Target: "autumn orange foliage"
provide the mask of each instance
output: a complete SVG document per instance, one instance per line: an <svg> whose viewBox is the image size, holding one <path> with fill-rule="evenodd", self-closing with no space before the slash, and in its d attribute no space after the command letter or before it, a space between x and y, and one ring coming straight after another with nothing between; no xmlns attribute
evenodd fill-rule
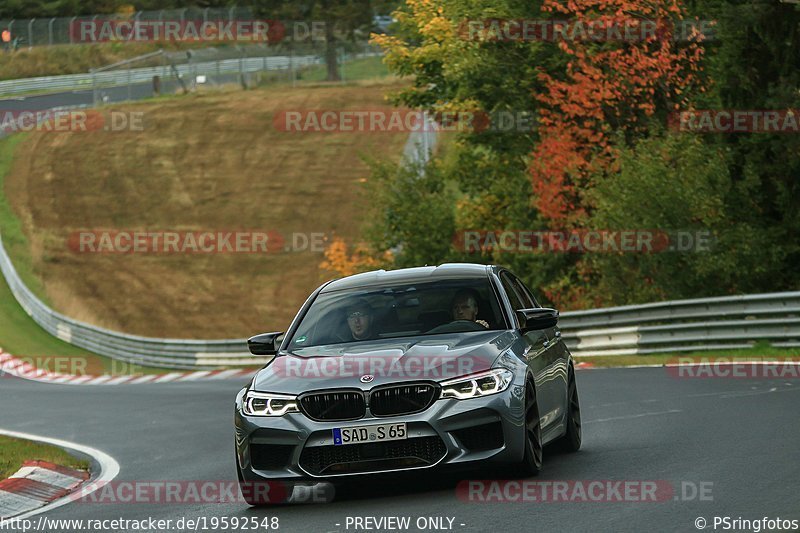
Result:
<svg viewBox="0 0 800 533"><path fill-rule="evenodd" d="M376 259L367 247L362 244L355 245L352 253L349 253L345 240L340 237L334 237L324 252L325 259L320 263L320 268L337 273L341 276L349 276L358 273L380 268L391 261L390 252L386 252L380 259Z"/></svg>
<svg viewBox="0 0 800 533"><path fill-rule="evenodd" d="M703 51L700 45L703 36L696 35L684 42L674 37L673 28L684 19L684 11L676 0L568 0L544 0L543 9L560 19L567 18L576 24L597 24L635 27L637 20L656 22L657 31L639 31L637 39L597 42L589 40L561 40L557 44L568 60L563 78L540 70L539 77L546 89L535 97L541 104L539 122L540 141L533 151L531 171L536 208L556 227L577 225L584 221L590 208L581 193L591 186L590 176L613 171L615 155L610 132L634 133L645 128L645 121L658 112L677 109L691 88L698 84L697 76Z"/></svg>

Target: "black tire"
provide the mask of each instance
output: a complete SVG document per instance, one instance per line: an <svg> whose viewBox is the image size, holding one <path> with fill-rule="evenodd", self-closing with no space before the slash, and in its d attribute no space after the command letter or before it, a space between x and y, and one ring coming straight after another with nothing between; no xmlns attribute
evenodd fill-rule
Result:
<svg viewBox="0 0 800 533"><path fill-rule="evenodd" d="M526 381L525 392L524 456L520 468L520 472L524 477L537 476L542 469L543 457L543 452L540 417L539 416L538 403L536 399L535 388L533 383L530 379Z"/></svg>
<svg viewBox="0 0 800 533"><path fill-rule="evenodd" d="M568 376L568 409L565 435L557 441L557 447L563 451L571 453L579 450L582 442L581 421L580 405L573 367L570 364Z"/></svg>

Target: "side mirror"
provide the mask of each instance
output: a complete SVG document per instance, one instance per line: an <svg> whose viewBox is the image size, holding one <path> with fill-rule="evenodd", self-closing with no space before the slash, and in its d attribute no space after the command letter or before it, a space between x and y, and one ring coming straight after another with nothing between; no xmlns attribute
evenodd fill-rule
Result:
<svg viewBox="0 0 800 533"><path fill-rule="evenodd" d="M559 314L557 310L549 308L533 308L517 310L516 313L520 323L520 328L523 333L534 330L541 330L551 328L557 325Z"/></svg>
<svg viewBox="0 0 800 533"><path fill-rule="evenodd" d="M248 347L251 354L260 356L269 355L275 355L278 350L278 346L277 339L283 335L283 332L273 332L256 335L248 339Z"/></svg>

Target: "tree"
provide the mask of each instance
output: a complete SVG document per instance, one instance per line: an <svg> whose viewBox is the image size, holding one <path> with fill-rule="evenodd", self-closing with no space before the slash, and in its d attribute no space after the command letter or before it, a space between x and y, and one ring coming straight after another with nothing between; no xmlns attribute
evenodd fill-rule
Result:
<svg viewBox="0 0 800 533"><path fill-rule="evenodd" d="M606 251L586 255L582 260L584 270L592 273L585 287L588 299L601 305L621 305L653 301L758 291L770 286L770 280L780 273L774 269L780 263L783 252L775 235L763 234L731 208L730 198L744 196L752 192L747 185L731 180L727 151L705 141L701 135L682 133L666 133L640 140L632 147L620 147L618 157L619 171L612 177L597 178L595 187L588 193L594 206L589 226L599 230L637 230L652 238L652 250L621 253Z"/></svg>
<svg viewBox="0 0 800 533"><path fill-rule="evenodd" d="M623 132L617 139L629 140L645 134L650 120L655 116L665 120L668 112L681 108L696 88L703 50L696 39L684 44L673 38L672 29L686 17L677 0L585 0L565 3L558 0L544 0L543 11L567 18L576 27L602 23L607 28L633 27L631 39L609 39L596 42L591 39L558 40L557 45L567 62L563 71L548 72L541 68L539 76L546 88L537 96L541 105L539 126L540 142L534 150L531 171L537 208L556 226L582 224L591 208L584 199L584 192L593 186L587 179L599 171L614 172L615 149L609 136L613 132Z"/></svg>
<svg viewBox="0 0 800 533"><path fill-rule="evenodd" d="M800 106L800 6L790 3L773 2L765 0L694 0L688 3L693 14L716 20L715 38L708 43L710 50L707 69L714 82L708 94L697 106L702 109L777 110L797 110ZM796 267L800 260L800 135L789 133L705 135L706 141L729 153L729 169L733 183L747 191L743 194L732 194L726 201L730 210L737 212L737 218L755 228L769 243L758 269L773 272L772 279L757 290L792 290L800 286L800 271ZM754 277L756 273L740 272L742 279Z"/></svg>
<svg viewBox="0 0 800 533"><path fill-rule="evenodd" d="M425 109L438 117L449 111L529 110L539 116L537 130L524 132L469 131L446 135L444 160L436 163L441 181L451 196L434 195L427 198L439 212L452 213L454 229L570 229L711 230L718 247L708 254L509 254L497 249L476 257L409 239L394 261L405 255L422 263L457 259L500 263L514 268L532 285L544 290L545 299L563 308L582 308L604 304L635 303L661 298L796 289L800 278L800 179L800 136L781 134L701 135L663 132L671 112L689 109L799 109L800 101L800 7L786 3L737 0L607 0L519 2L504 0L491 4L468 0L410 0L397 14L401 27L397 35L377 37L392 72L409 77L413 86L393 96L397 104ZM638 20L657 25L655 34L642 32L639 40L535 42L517 42L494 38L489 30L475 39L461 39L459 25L470 19L540 19L544 17L587 23L601 19L608 26ZM696 33L681 35L682 21L717 20L708 40Z"/></svg>
<svg viewBox="0 0 800 533"><path fill-rule="evenodd" d="M318 21L324 24L325 59L328 81L337 81L341 79L338 62L338 46L344 40L353 40L359 35L366 37L372 28L375 5L374 0L257 0L253 5L259 15L269 19L277 19L283 21L302 21L308 23Z"/></svg>
<svg viewBox="0 0 800 533"><path fill-rule="evenodd" d="M396 35L373 37L386 52L385 60L394 73L409 77L412 86L392 96L396 104L427 111L436 118L449 113L476 114L496 118L501 112L521 117L534 115L539 107L533 95L542 89L534 67L550 62L543 43L530 41L495 41L480 35L471 38L463 32L469 22L495 18L512 19L537 17L539 2L501 0L488 4L477 0L411 0L394 15L399 21ZM401 230L383 226L388 236L377 244L391 242L391 235L404 234L402 250L395 256L395 264L433 264L444 261L495 262L512 266L531 284L538 286L562 267L564 257L502 253L498 250L483 254L467 252L452 244L457 234L466 230L539 229L545 226L531 202L531 189L528 171L529 155L538 133L529 127L495 128L476 128L468 126L459 131L442 134L440 138L442 160L430 165L443 193L425 190L424 201L416 195L405 196L399 192L391 201L391 213L408 211L426 219L425 226L429 226L431 217L448 217L432 225L448 230L421 234L413 232L413 218ZM398 170L393 178L398 183L407 183L407 176ZM423 212L415 208L421 200L427 208ZM388 206L382 199L377 206Z"/></svg>

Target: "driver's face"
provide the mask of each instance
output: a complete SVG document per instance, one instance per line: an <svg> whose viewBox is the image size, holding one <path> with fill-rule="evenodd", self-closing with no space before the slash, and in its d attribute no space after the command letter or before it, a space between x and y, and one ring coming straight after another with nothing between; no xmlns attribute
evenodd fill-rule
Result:
<svg viewBox="0 0 800 533"><path fill-rule="evenodd" d="M452 311L454 320L464 320L475 321L477 316L478 310L477 305L473 298L469 297L463 297L455 301Z"/></svg>
<svg viewBox="0 0 800 533"><path fill-rule="evenodd" d="M355 310L347 315L348 324L355 339L365 338L368 334L371 320L370 314L364 310Z"/></svg>

